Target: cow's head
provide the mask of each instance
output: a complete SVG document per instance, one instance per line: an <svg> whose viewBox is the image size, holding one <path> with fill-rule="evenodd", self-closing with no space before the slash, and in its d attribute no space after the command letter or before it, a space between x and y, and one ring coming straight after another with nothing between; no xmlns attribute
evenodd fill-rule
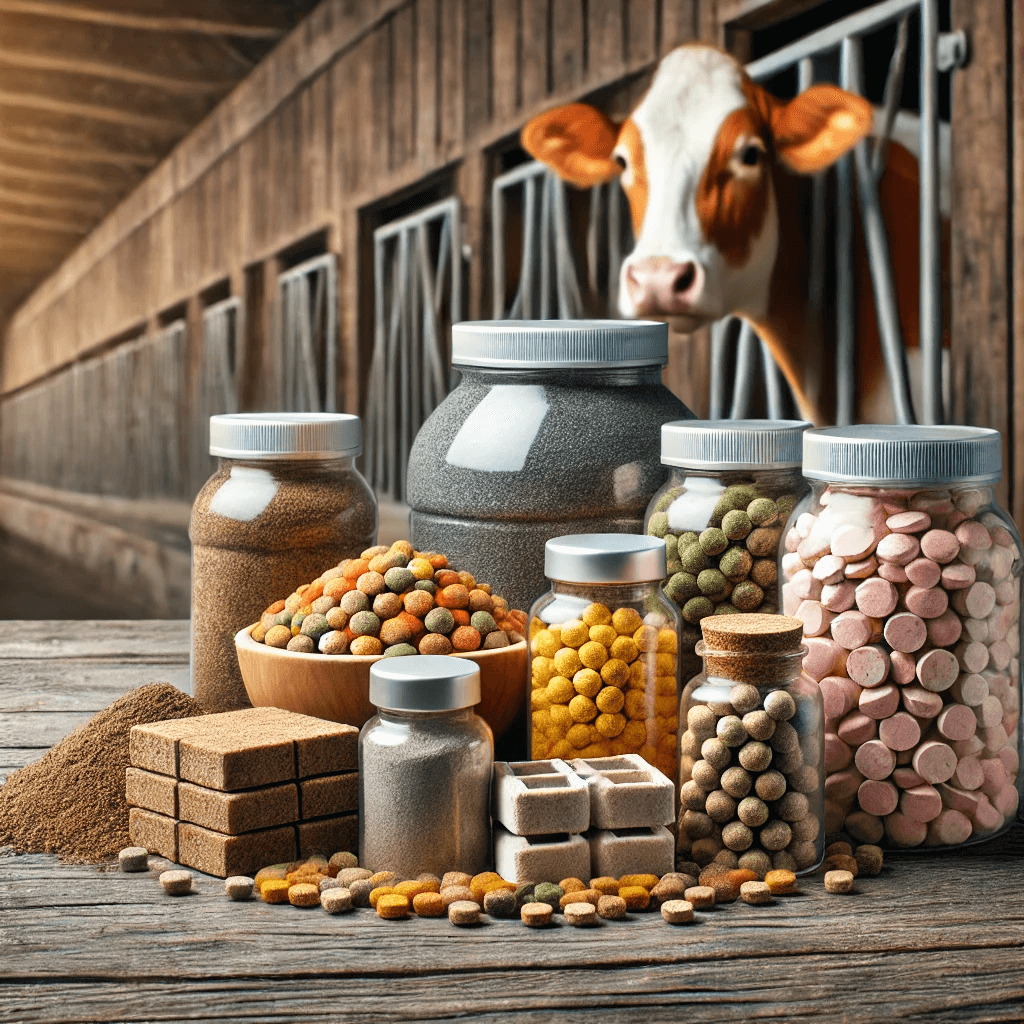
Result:
<svg viewBox="0 0 1024 1024"><path fill-rule="evenodd" d="M776 162L803 175L820 171L846 153L871 129L872 111L868 102L830 85L815 85L791 101L778 100L751 81L733 57L709 46L691 45L674 50L663 59L643 100L621 125L585 103L566 105L534 118L522 131L523 145L531 155L551 166L564 180L584 188L618 177L631 207L636 245L622 265L619 286L619 310L625 317L656 316L670 318L686 332L732 312L757 318L767 311L770 282L779 242L778 212L772 178Z"/></svg>

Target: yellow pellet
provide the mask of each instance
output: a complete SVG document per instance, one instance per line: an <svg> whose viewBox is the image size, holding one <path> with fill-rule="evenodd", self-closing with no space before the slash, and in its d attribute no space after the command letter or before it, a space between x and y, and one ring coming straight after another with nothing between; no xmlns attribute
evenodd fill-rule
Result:
<svg viewBox="0 0 1024 1024"><path fill-rule="evenodd" d="M623 661L627 663L631 663L635 661L639 654L639 650L635 642L631 636L616 636L609 645L609 652L612 657Z"/></svg>
<svg viewBox="0 0 1024 1024"><path fill-rule="evenodd" d="M646 909L650 902L650 891L642 886L621 886L618 892L618 896L625 901L627 910L641 910Z"/></svg>
<svg viewBox="0 0 1024 1024"><path fill-rule="evenodd" d="M595 697L604 684L598 672L591 668L583 668L573 676L573 686L577 693L589 698Z"/></svg>
<svg viewBox="0 0 1024 1024"><path fill-rule="evenodd" d="M600 714L595 721L595 726L601 736L608 739L612 739L622 734L627 723L627 721L623 715L616 713L609 714Z"/></svg>
<svg viewBox="0 0 1024 1024"><path fill-rule="evenodd" d="M566 740L577 752L590 743L590 731L584 723L579 723L572 726L568 731L566 735Z"/></svg>
<svg viewBox="0 0 1024 1024"><path fill-rule="evenodd" d="M626 687L630 678L630 670L628 665L620 659L610 659L603 664L600 671L602 680L607 684L622 688Z"/></svg>
<svg viewBox="0 0 1024 1024"><path fill-rule="evenodd" d="M678 637L674 629L663 628L658 631L658 645L657 649L659 653L670 653L675 654L678 650Z"/></svg>
<svg viewBox="0 0 1024 1024"><path fill-rule="evenodd" d="M547 695L552 704L567 704L576 694L572 680L563 675L559 675L552 678L549 682L547 688Z"/></svg>
<svg viewBox="0 0 1024 1024"><path fill-rule="evenodd" d="M625 696L622 690L612 684L604 687L596 696L595 701L597 707L602 713L613 714L620 711L624 704Z"/></svg>
<svg viewBox="0 0 1024 1024"><path fill-rule="evenodd" d="M393 895L397 892L394 886L377 886L369 893L369 902L371 907L376 908L378 901L384 896Z"/></svg>
<svg viewBox="0 0 1024 1024"><path fill-rule="evenodd" d="M259 890L261 898L267 903L276 904L288 902L288 891L290 886L286 879L267 879L262 884Z"/></svg>
<svg viewBox="0 0 1024 1024"><path fill-rule="evenodd" d="M652 889L659 883L659 876L647 873L645 874L631 874L620 877L618 881L620 894L623 887L629 887L640 886L648 890Z"/></svg>
<svg viewBox="0 0 1024 1024"><path fill-rule="evenodd" d="M591 641L600 643L606 648L611 648L619 636L611 625L596 625L591 627L589 633Z"/></svg>
<svg viewBox="0 0 1024 1024"><path fill-rule="evenodd" d="M410 905L410 901L407 896L395 893L389 893L381 896L374 906L379 917L383 919L397 919L407 917Z"/></svg>
<svg viewBox="0 0 1024 1024"><path fill-rule="evenodd" d="M572 620L561 625L560 640L563 647L578 648L589 640L589 626L584 622L577 620Z"/></svg>
<svg viewBox="0 0 1024 1024"><path fill-rule="evenodd" d="M598 710L596 705L593 700L578 694L570 701L569 708L571 714L574 720L579 723L584 723L592 721L598 715Z"/></svg>
<svg viewBox="0 0 1024 1024"><path fill-rule="evenodd" d="M532 659L531 672L534 685L546 686L550 679L559 674L556 668L553 660L549 657L535 657Z"/></svg>
<svg viewBox="0 0 1024 1024"><path fill-rule="evenodd" d="M587 607L582 616L583 621L589 626L602 625L612 622L612 613L608 607L599 603L593 603Z"/></svg>
<svg viewBox="0 0 1024 1024"><path fill-rule="evenodd" d="M611 623L619 635L632 635L643 625L641 617L635 609L627 608L619 608L612 614Z"/></svg>
<svg viewBox="0 0 1024 1024"><path fill-rule="evenodd" d="M554 656L553 661L558 674L572 678L583 666L578 651L570 647L563 647Z"/></svg>
<svg viewBox="0 0 1024 1024"><path fill-rule="evenodd" d="M579 659L584 667L592 669L599 669L608 661L608 651L606 646L596 640L591 640L580 647L578 654Z"/></svg>
<svg viewBox="0 0 1024 1024"><path fill-rule="evenodd" d="M548 658L552 658L557 651L563 646L554 636L550 630L546 629L541 629L532 640L532 653L536 656L540 656Z"/></svg>

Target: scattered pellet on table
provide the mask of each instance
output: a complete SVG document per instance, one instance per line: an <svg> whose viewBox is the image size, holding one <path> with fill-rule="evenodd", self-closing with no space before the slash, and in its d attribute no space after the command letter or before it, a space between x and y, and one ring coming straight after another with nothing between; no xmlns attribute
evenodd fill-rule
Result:
<svg viewBox="0 0 1024 1024"><path fill-rule="evenodd" d="M193 876L191 872L184 870L169 870L160 874L159 881L164 891L169 895L175 896L189 894L192 890Z"/></svg>
<svg viewBox="0 0 1024 1024"><path fill-rule="evenodd" d="M673 899L665 902L660 907L661 915L666 922L674 925L690 923L694 920L694 904L685 900Z"/></svg>
<svg viewBox="0 0 1024 1024"><path fill-rule="evenodd" d="M255 884L254 879L246 876L231 876L225 880L225 892L228 897L233 900L244 900L249 898L252 894Z"/></svg>
<svg viewBox="0 0 1024 1024"><path fill-rule="evenodd" d="M685 901L691 903L695 909L707 909L714 906L716 901L716 892L713 887L704 885L689 887L685 892Z"/></svg>
<svg viewBox="0 0 1024 1024"><path fill-rule="evenodd" d="M317 885L309 883L298 883L290 886L288 892L288 901L292 906L304 908L320 906L320 893Z"/></svg>
<svg viewBox="0 0 1024 1024"><path fill-rule="evenodd" d="M441 880L440 891L453 886L470 887L473 876L464 872L455 871L445 872Z"/></svg>
<svg viewBox="0 0 1024 1024"><path fill-rule="evenodd" d="M511 918L515 916L516 906L516 893L506 888L495 888L484 895L483 908L488 915L498 918Z"/></svg>
<svg viewBox="0 0 1024 1024"><path fill-rule="evenodd" d="M324 910L330 914L338 914L350 911L353 907L352 894L348 889L341 887L335 887L322 892L320 902Z"/></svg>
<svg viewBox="0 0 1024 1024"><path fill-rule="evenodd" d="M649 906L651 899L650 892L642 886L636 885L620 887L618 896L625 901L627 909L631 911L644 910Z"/></svg>
<svg viewBox="0 0 1024 1024"><path fill-rule="evenodd" d="M478 902L478 898L474 892L467 886L449 886L441 889L440 894L443 902L446 907L453 902L460 901L469 901Z"/></svg>
<svg viewBox="0 0 1024 1024"><path fill-rule="evenodd" d="M767 883L762 881L746 881L740 887L740 898L746 903L752 905L766 905L774 902L772 891Z"/></svg>
<svg viewBox="0 0 1024 1024"><path fill-rule="evenodd" d="M385 919L398 919L407 917L410 905L408 897L393 892L380 895L376 900L375 907L378 917Z"/></svg>
<svg viewBox="0 0 1024 1024"><path fill-rule="evenodd" d="M876 876L880 874L883 866L883 853L880 847L873 845L867 844L856 847L854 855L860 874L868 876Z"/></svg>
<svg viewBox="0 0 1024 1024"><path fill-rule="evenodd" d="M797 891L797 882L795 872L783 869L776 869L766 873L764 881L773 895L793 893Z"/></svg>
<svg viewBox="0 0 1024 1024"><path fill-rule="evenodd" d="M825 858L822 866L826 871L839 870L844 870L849 872L855 877L859 874L859 867L855 857L842 854L836 854Z"/></svg>
<svg viewBox="0 0 1024 1024"><path fill-rule="evenodd" d="M358 860L355 854L347 851L340 851L332 855L328 863L328 873L334 878L343 870L353 869L358 867Z"/></svg>
<svg viewBox="0 0 1024 1024"><path fill-rule="evenodd" d="M625 917L627 910L627 906L626 901L617 895L609 894L600 896L598 901L597 908L598 915L603 919L614 920L619 920Z"/></svg>
<svg viewBox="0 0 1024 1024"><path fill-rule="evenodd" d="M346 888L341 881L340 883L336 877L327 876L321 879L318 884L319 891L323 894L327 890L335 888Z"/></svg>
<svg viewBox="0 0 1024 1024"><path fill-rule="evenodd" d="M289 903L289 893L290 883L285 879L268 879L259 887L259 893L264 902L272 904L283 903Z"/></svg>
<svg viewBox="0 0 1024 1024"><path fill-rule="evenodd" d="M561 898L565 895L561 887L553 883L541 883L534 888L533 897L534 902L546 903L550 905L553 910L560 908L560 904Z"/></svg>
<svg viewBox="0 0 1024 1024"><path fill-rule="evenodd" d="M553 909L549 903L531 902L523 905L520 912L521 919L526 926L533 927L541 927L550 924L553 916Z"/></svg>
<svg viewBox="0 0 1024 1024"><path fill-rule="evenodd" d="M563 909L567 923L578 928L596 924L598 916L597 909L591 902L570 902Z"/></svg>
<svg viewBox="0 0 1024 1024"><path fill-rule="evenodd" d="M120 869L124 872L139 872L146 871L148 867L148 851L142 847L130 847L120 850L118 857Z"/></svg>
<svg viewBox="0 0 1024 1024"><path fill-rule="evenodd" d="M687 888L694 884L692 877L673 873L663 877L659 882L650 889L651 896L657 907L670 900L685 900L685 893Z"/></svg>
<svg viewBox="0 0 1024 1024"><path fill-rule="evenodd" d="M353 905L360 908L367 908L370 906L369 897L374 887L373 883L368 879L360 879L350 882L348 887L352 897Z"/></svg>
<svg viewBox="0 0 1024 1024"><path fill-rule="evenodd" d="M448 917L450 922L455 925L462 926L478 924L480 920L480 907L477 902L466 900L453 901L448 906Z"/></svg>
<svg viewBox="0 0 1024 1024"><path fill-rule="evenodd" d="M435 891L429 890L420 892L413 896L412 901L413 910L419 917L439 917L444 915L447 906L440 894Z"/></svg>
<svg viewBox="0 0 1024 1024"><path fill-rule="evenodd" d="M854 875L848 870L837 870L826 871L824 878L824 883L826 891L830 893L850 893L853 889Z"/></svg>

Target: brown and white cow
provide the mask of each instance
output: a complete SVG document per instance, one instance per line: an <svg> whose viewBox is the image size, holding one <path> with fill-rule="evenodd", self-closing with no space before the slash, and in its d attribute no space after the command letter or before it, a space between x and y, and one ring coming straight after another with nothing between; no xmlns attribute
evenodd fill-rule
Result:
<svg viewBox="0 0 1024 1024"><path fill-rule="evenodd" d="M674 50L662 60L643 99L621 125L587 104L569 104L533 118L522 131L523 147L569 182L584 188L618 177L630 205L636 242L621 268L618 303L622 316L669 318L678 331L689 332L731 313L749 320L770 348L807 418L822 423L823 412L803 389L801 366L807 351L807 309L806 178L836 162L873 128L873 109L867 101L831 85L817 84L791 100L777 99L751 80L733 57L711 46L692 44ZM897 271L897 291L907 344L916 343L917 163L902 147L891 145L889 166L881 184L883 212L903 217L910 273ZM870 286L858 280L858 331L874 338L861 348L861 372L868 354L868 374L881 371ZM858 269L865 277L864 258L857 258Z"/></svg>

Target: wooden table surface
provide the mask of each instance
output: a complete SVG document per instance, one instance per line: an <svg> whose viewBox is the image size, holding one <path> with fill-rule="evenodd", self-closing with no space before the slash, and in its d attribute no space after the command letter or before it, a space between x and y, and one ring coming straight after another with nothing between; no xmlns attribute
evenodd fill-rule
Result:
<svg viewBox="0 0 1024 1024"><path fill-rule="evenodd" d="M200 875L190 898L165 897L156 878L167 863L154 858L149 874L130 875L59 864L54 856L0 856L0 1021L313 1021L415 1020L700 1022L771 1020L858 1022L1024 1021L1024 909L1021 853L1024 828L1020 824L1002 839L958 853L891 857L881 878L858 880L855 896L828 896L818 876L802 881L802 893L762 909L738 903L701 914L694 925L674 929L651 913L581 931L562 924L537 932L517 922L489 921L473 929L456 929L445 920L380 921L369 909L331 918L321 911L227 901L220 880ZM0 622L0 776L40 757L46 748L130 688L160 679L187 686L187 622Z"/></svg>

